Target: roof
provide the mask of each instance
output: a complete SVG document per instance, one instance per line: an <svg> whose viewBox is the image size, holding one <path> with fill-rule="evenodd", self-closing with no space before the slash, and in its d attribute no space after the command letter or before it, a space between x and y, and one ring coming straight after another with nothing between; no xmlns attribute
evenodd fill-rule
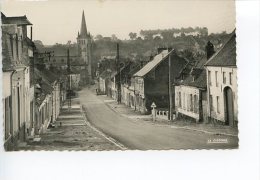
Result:
<svg viewBox="0 0 260 180"><path fill-rule="evenodd" d="M100 75L100 76L102 79L109 78L112 72L111 70L107 70L103 71Z"/></svg>
<svg viewBox="0 0 260 180"><path fill-rule="evenodd" d="M35 75L36 75L40 76L37 78L42 78L42 80L49 84L51 84L59 79L59 76L56 74L46 69L40 70L36 68L35 69Z"/></svg>
<svg viewBox="0 0 260 180"><path fill-rule="evenodd" d="M38 93L38 97L36 99L36 103L37 105L41 105L45 98L47 94L51 94L53 90L53 88L50 83L47 76L46 77L46 73L44 73L36 68L35 68L34 72L34 76L37 81L38 79L38 84L36 84L36 88L35 92Z"/></svg>
<svg viewBox="0 0 260 180"><path fill-rule="evenodd" d="M192 61L186 66L185 67L180 74L179 78L177 79L176 80L175 85L181 85L190 86L194 87L201 88L205 89L207 85L206 72L206 71L204 68L204 64L206 63L207 59L206 57L202 57L202 58L196 61L197 62L192 62Z"/></svg>
<svg viewBox="0 0 260 180"><path fill-rule="evenodd" d="M86 23L85 18L84 12L83 10L82 16L81 27L79 35L79 37L84 38L89 36L88 32L87 31Z"/></svg>
<svg viewBox="0 0 260 180"><path fill-rule="evenodd" d="M205 65L206 66L225 66L227 67L232 66L236 66L236 37L235 30L231 33L231 37L230 38L220 50L213 55Z"/></svg>
<svg viewBox="0 0 260 180"><path fill-rule="evenodd" d="M8 34L3 32L2 35L2 70L5 71L9 71L14 69L14 65L12 64L11 57L11 52L9 47L8 49L8 39L7 41L9 35Z"/></svg>
<svg viewBox="0 0 260 180"><path fill-rule="evenodd" d="M171 52L168 51L168 50L164 50L159 54L158 54L154 57L152 61L148 62L145 66L136 73L133 75L136 76L143 77L144 76L158 65L166 58L164 57L167 57Z"/></svg>
<svg viewBox="0 0 260 180"><path fill-rule="evenodd" d="M27 19L26 15L22 16L6 17L2 12L1 14L2 24L17 24L18 26L21 25L32 25L32 23Z"/></svg>
<svg viewBox="0 0 260 180"><path fill-rule="evenodd" d="M28 46L35 47L36 47L34 43L30 38L26 37L25 39L25 43L26 42Z"/></svg>
<svg viewBox="0 0 260 180"><path fill-rule="evenodd" d="M183 79L184 80L179 80L174 84L179 85L191 86L194 87L201 88L205 89L207 85L206 72L206 70L204 69L199 69L200 72L196 75L190 75ZM194 82L193 80L193 76L195 76Z"/></svg>

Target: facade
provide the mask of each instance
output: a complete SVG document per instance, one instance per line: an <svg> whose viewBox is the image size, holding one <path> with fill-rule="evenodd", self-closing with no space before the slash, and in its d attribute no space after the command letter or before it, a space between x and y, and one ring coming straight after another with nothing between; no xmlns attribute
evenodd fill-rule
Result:
<svg viewBox="0 0 260 180"><path fill-rule="evenodd" d="M110 69L108 69L104 71L99 75L98 79L99 77L98 83L99 89L99 93L103 94L107 94L108 96L109 86L109 80L111 76L112 72Z"/></svg>
<svg viewBox="0 0 260 180"><path fill-rule="evenodd" d="M33 100L31 99L32 93L33 84L31 84L30 75L30 62L33 57L33 53L34 45L32 41L27 36L27 26L32 25L28 20L26 16L12 17L7 17L1 12L2 26L2 31L3 69L2 67L3 75L3 83L9 87L4 88L4 93L3 100L4 106L3 113L4 111L5 135L5 149L9 149L16 145L18 141L21 142L25 141L30 135L33 122L34 118L33 114L34 110L31 106L33 104Z"/></svg>
<svg viewBox="0 0 260 180"><path fill-rule="evenodd" d="M171 61L171 76L172 82L179 74L179 73L187 63L185 59L177 55L177 53L173 50L169 51L168 49L158 48L158 54L148 63L133 76L135 81L134 90L135 94L136 110L143 112L141 113L151 112L151 104L154 102L157 106L157 108L163 108L165 109L169 107L169 58ZM173 104L174 102L175 92L174 93L174 86L172 92ZM174 108L174 103L173 105Z"/></svg>
<svg viewBox="0 0 260 180"><path fill-rule="evenodd" d="M56 74L54 74L51 72L47 70L38 70L36 67L35 72L35 78L37 83L36 86L35 94L36 102L36 113L35 132L36 134L40 134L44 132L48 128L50 123L55 123L56 119L57 119L60 112L61 105L61 101L63 97L63 94L61 90L61 87L59 79Z"/></svg>
<svg viewBox="0 0 260 180"><path fill-rule="evenodd" d="M190 61L185 67L180 74L179 78L177 80L176 78L175 87L175 106L176 116L178 117L182 117L184 116L192 119L196 121L197 122L202 122L207 120L207 90L206 71L203 67L207 60L206 58L203 58L196 61Z"/></svg>
<svg viewBox="0 0 260 180"><path fill-rule="evenodd" d="M237 100L238 95L237 94L237 77L236 54L236 35L234 30L228 42L217 52L213 55L205 65L206 70L207 74L207 84L208 98L207 96L208 102L208 116L210 121L219 122L219 123L231 126L237 126L238 120L238 116L237 118L238 113Z"/></svg>

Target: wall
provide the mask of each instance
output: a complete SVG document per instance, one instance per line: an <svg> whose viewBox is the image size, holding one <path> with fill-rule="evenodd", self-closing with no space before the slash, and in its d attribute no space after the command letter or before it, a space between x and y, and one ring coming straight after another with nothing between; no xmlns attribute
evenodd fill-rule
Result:
<svg viewBox="0 0 260 180"><path fill-rule="evenodd" d="M197 122L201 118L200 115L200 108L199 110L200 104L199 105L200 99L199 100L200 95L200 90L197 88L188 86L184 86L180 85L182 86L175 86L175 109L177 114L180 113L188 116L194 118Z"/></svg>
<svg viewBox="0 0 260 180"><path fill-rule="evenodd" d="M233 97L234 117L234 121L238 121L237 117L238 113L237 100L237 68L225 67L212 67L206 66L207 71L207 75L208 93L208 116L212 118L216 119L222 122L225 122L224 98L224 93L223 91L225 87L229 87L232 89ZM212 97L212 108L210 107L211 105L210 98L210 94ZM225 75L226 82L224 82L223 71ZM217 97L219 97L219 106L217 103ZM230 82L230 78L229 73L231 73L231 84ZM216 72L217 72L217 78L215 72Z"/></svg>

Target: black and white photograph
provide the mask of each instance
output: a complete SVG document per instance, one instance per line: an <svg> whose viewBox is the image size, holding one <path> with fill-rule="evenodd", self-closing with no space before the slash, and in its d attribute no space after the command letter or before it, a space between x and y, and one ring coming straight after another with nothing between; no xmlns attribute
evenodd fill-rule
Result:
<svg viewBox="0 0 260 180"><path fill-rule="evenodd" d="M0 95L2 99L0 106L0 180L145 180L252 180L260 178L260 92L260 0L0 0L0 36L0 69Z"/></svg>
<svg viewBox="0 0 260 180"><path fill-rule="evenodd" d="M2 4L1 16L2 40L2 58L4 138L4 147L6 151L68 150L99 151L122 150L165 150L198 149L239 149L238 136L238 97L236 49L235 1L159 1L135 3L131 1L105 2L93 1L39 2L7 1Z"/></svg>

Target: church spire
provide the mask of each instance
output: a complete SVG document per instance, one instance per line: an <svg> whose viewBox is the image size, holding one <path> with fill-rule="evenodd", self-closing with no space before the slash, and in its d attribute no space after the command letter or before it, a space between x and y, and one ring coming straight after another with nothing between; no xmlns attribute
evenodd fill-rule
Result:
<svg viewBox="0 0 260 180"><path fill-rule="evenodd" d="M81 27L80 32L80 36L83 37L87 37L87 29L85 19L84 11L83 9L82 18Z"/></svg>

